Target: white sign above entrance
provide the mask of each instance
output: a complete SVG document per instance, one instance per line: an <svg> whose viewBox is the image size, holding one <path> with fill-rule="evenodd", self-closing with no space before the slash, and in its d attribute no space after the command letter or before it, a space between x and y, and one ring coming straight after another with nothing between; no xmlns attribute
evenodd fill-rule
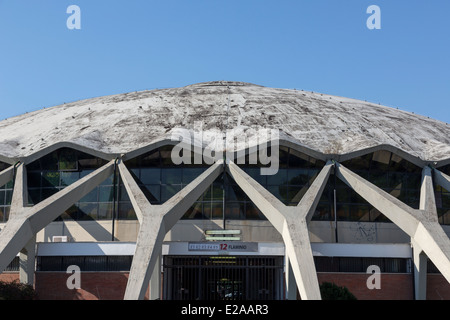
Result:
<svg viewBox="0 0 450 320"><path fill-rule="evenodd" d="M284 247L283 243L267 242L258 242L224 241L194 241L190 242L164 242L162 249L162 255L178 256L189 255L199 256L204 255L208 255L212 256L216 255L257 256L285 256Z"/></svg>
<svg viewBox="0 0 450 320"><path fill-rule="evenodd" d="M188 251L217 251L238 252L258 252L258 243L252 242L241 242L232 241L228 242L197 242L188 244Z"/></svg>

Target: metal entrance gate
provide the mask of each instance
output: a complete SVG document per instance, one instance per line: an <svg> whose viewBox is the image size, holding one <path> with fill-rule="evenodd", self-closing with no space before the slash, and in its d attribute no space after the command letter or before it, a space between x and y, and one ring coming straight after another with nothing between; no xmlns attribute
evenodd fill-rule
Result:
<svg viewBox="0 0 450 320"><path fill-rule="evenodd" d="M164 256L164 277L163 296L165 300L275 300L282 299L283 285L283 257L227 256Z"/></svg>

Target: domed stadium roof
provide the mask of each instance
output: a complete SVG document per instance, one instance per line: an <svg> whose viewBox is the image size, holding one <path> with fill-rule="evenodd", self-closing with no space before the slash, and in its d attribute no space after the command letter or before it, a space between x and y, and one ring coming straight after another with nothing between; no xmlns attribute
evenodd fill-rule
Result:
<svg viewBox="0 0 450 320"><path fill-rule="evenodd" d="M123 154L149 145L156 142L169 139L174 129L179 128L195 129L194 124L202 121L202 130L219 130L236 129L244 131L250 128L279 129L281 139L323 154L346 154L382 145L389 146L425 161L441 161L450 159L450 126L443 122L396 109L358 100L305 91L271 88L240 82L217 81L190 85L185 87L128 93L82 100L36 111L0 121L0 156L12 159L23 158L60 143L69 143L107 154Z"/></svg>

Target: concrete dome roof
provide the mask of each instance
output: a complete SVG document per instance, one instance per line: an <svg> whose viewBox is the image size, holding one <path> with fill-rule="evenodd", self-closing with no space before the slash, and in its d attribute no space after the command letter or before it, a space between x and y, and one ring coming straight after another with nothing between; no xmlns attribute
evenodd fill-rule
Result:
<svg viewBox="0 0 450 320"><path fill-rule="evenodd" d="M190 85L185 87L128 93L89 99L47 108L0 121L0 156L11 159L24 158L61 143L69 143L107 154L123 154L169 138L175 128L193 129L194 122L202 121L204 130L223 130L237 128L244 131L248 128L278 128L282 139L322 154L346 154L383 145L392 147L424 161L441 161L450 159L450 126L443 122L396 109L358 100L305 91L271 88L240 82L217 81Z"/></svg>

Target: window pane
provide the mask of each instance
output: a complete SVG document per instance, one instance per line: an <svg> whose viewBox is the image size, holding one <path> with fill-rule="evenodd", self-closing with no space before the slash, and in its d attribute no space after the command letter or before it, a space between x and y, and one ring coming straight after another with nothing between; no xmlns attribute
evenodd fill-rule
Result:
<svg viewBox="0 0 450 320"><path fill-rule="evenodd" d="M59 162L59 170L63 171L66 170L78 170L77 153L75 150L67 149L62 149L61 151L60 149Z"/></svg>
<svg viewBox="0 0 450 320"><path fill-rule="evenodd" d="M118 219L123 220L136 220L137 218L134 210L132 206L131 202L119 202L119 208Z"/></svg>
<svg viewBox="0 0 450 320"><path fill-rule="evenodd" d="M161 182L161 169L157 168L142 168L140 174L140 182L143 184L160 184Z"/></svg>
<svg viewBox="0 0 450 320"><path fill-rule="evenodd" d="M97 194L98 192L98 187L95 188L80 200L80 202L97 202L98 200Z"/></svg>
<svg viewBox="0 0 450 320"><path fill-rule="evenodd" d="M98 217L98 204L96 203L80 203L79 205L80 219L83 220L88 220L97 219Z"/></svg>
<svg viewBox="0 0 450 320"><path fill-rule="evenodd" d="M341 221L345 221L349 220L350 212L350 206L348 205L337 204L336 208L337 210L337 219Z"/></svg>
<svg viewBox="0 0 450 320"><path fill-rule="evenodd" d="M56 171L57 172L43 172L42 177L42 186L45 187L56 187L60 185L60 173Z"/></svg>
<svg viewBox="0 0 450 320"><path fill-rule="evenodd" d="M244 212L244 203L234 202L235 203L231 202L226 204L226 214L225 218L228 219L242 219L245 217Z"/></svg>
<svg viewBox="0 0 450 320"><path fill-rule="evenodd" d="M203 203L203 214L206 219L211 219L211 203L209 202L205 203Z"/></svg>
<svg viewBox="0 0 450 320"><path fill-rule="evenodd" d="M101 203L99 204L98 213L98 219L104 219L102 220L108 219L112 219L113 213L113 207L112 203Z"/></svg>
<svg viewBox="0 0 450 320"><path fill-rule="evenodd" d="M223 200L223 193L222 184L217 182L214 182L212 188L211 200L215 201L219 201Z"/></svg>
<svg viewBox="0 0 450 320"><path fill-rule="evenodd" d="M125 186L122 183L120 186L119 199L119 201L129 201L130 199L126 190Z"/></svg>
<svg viewBox="0 0 450 320"><path fill-rule="evenodd" d="M41 189L29 189L28 192L29 200L29 204L32 205L39 203L41 200Z"/></svg>
<svg viewBox="0 0 450 320"><path fill-rule="evenodd" d="M163 203L170 199L172 197L181 190L181 186L179 185L162 185L161 188L161 202Z"/></svg>
<svg viewBox="0 0 450 320"><path fill-rule="evenodd" d="M103 186L107 186L105 185L109 186L114 184L114 174L111 175L99 185Z"/></svg>
<svg viewBox="0 0 450 320"><path fill-rule="evenodd" d="M189 208L183 217L183 219L203 219L206 217L203 215L202 204L201 202L197 202L190 208Z"/></svg>
<svg viewBox="0 0 450 320"><path fill-rule="evenodd" d="M152 204L156 204L160 203L161 199L161 194L160 196L161 190L161 186L159 185L144 185L146 186L142 186L142 189L147 198L150 202Z"/></svg>
<svg viewBox="0 0 450 320"><path fill-rule="evenodd" d="M46 199L55 194L60 190L57 188L42 188L42 200Z"/></svg>
<svg viewBox="0 0 450 320"><path fill-rule="evenodd" d="M160 165L160 163L159 150L154 150L156 151L153 151L149 154L147 154L141 157L141 167L156 167Z"/></svg>
<svg viewBox="0 0 450 320"><path fill-rule="evenodd" d="M251 177L256 181L262 185L265 185L267 181L266 180L267 176L259 174L261 173L261 169L259 168L252 168L246 167L248 168L244 168L244 171Z"/></svg>
<svg viewBox="0 0 450 320"><path fill-rule="evenodd" d="M28 172L27 174L27 178L28 188L37 188L41 187L41 172Z"/></svg>
<svg viewBox="0 0 450 320"><path fill-rule="evenodd" d="M246 202L246 206L245 215L246 219L253 220L266 220L266 218L258 208L251 202Z"/></svg>
<svg viewBox="0 0 450 320"><path fill-rule="evenodd" d="M371 207L362 205L360 206L354 206L354 205L350 207L350 220L353 221L369 221L370 219L369 208Z"/></svg>
<svg viewBox="0 0 450 320"><path fill-rule="evenodd" d="M242 190L238 185L229 185L228 187L228 191L226 195L226 200L229 201L243 201L247 199L245 194Z"/></svg>
<svg viewBox="0 0 450 320"><path fill-rule="evenodd" d="M182 180L182 169L181 167L179 168L166 168L162 170L161 178L161 182L164 184L181 184Z"/></svg>
<svg viewBox="0 0 450 320"><path fill-rule="evenodd" d="M79 180L79 172L61 172L60 176L61 178L61 186L68 186L75 182Z"/></svg>
<svg viewBox="0 0 450 320"><path fill-rule="evenodd" d="M58 170L58 157L57 152L54 152L50 154L43 157L39 160L41 169L44 170ZM32 167L39 170L39 167L35 166L37 167Z"/></svg>
<svg viewBox="0 0 450 320"><path fill-rule="evenodd" d="M61 215L61 219L64 220L77 220L78 218L78 207L75 205L73 205Z"/></svg>
<svg viewBox="0 0 450 320"><path fill-rule="evenodd" d="M283 202L287 201L286 197L287 191L287 187L285 186L269 186L268 185L267 190L279 200Z"/></svg>
<svg viewBox="0 0 450 320"><path fill-rule="evenodd" d="M194 180L202 174L206 169L207 168L185 168L187 167L183 168L183 176L182 183L184 184L188 184Z"/></svg>
<svg viewBox="0 0 450 320"><path fill-rule="evenodd" d="M309 170L305 169L290 169L288 172L288 184L295 185L305 185L309 183L309 177L310 173Z"/></svg>
<svg viewBox="0 0 450 320"><path fill-rule="evenodd" d="M211 218L214 219L222 219L223 217L223 203L221 203L213 202L211 206Z"/></svg>
<svg viewBox="0 0 450 320"><path fill-rule="evenodd" d="M388 178L386 172L387 171L382 172L378 171L372 171L372 169L369 173L369 177L368 180L380 188L386 188L388 185Z"/></svg>
<svg viewBox="0 0 450 320"><path fill-rule="evenodd" d="M114 188L111 186L100 186L99 189L99 202L112 202L113 200L113 196Z"/></svg>
<svg viewBox="0 0 450 320"><path fill-rule="evenodd" d="M310 157L306 155L291 148L290 150L289 161L289 167L292 168L305 168L310 166L310 162L308 161Z"/></svg>
<svg viewBox="0 0 450 320"><path fill-rule="evenodd" d="M267 178L267 184L270 185L276 185L287 184L287 169L279 169L277 173L274 175L268 175Z"/></svg>
<svg viewBox="0 0 450 320"><path fill-rule="evenodd" d="M5 222L6 221L9 219L10 210L10 207L4 207Z"/></svg>
<svg viewBox="0 0 450 320"><path fill-rule="evenodd" d="M288 189L287 201L298 204L304 195L307 191L309 187L307 186L289 186Z"/></svg>
<svg viewBox="0 0 450 320"><path fill-rule="evenodd" d="M332 208L329 203L319 203L313 216L312 219L313 220L321 221L322 220L332 220Z"/></svg>
<svg viewBox="0 0 450 320"><path fill-rule="evenodd" d="M174 165L171 158L171 152L173 148L173 146L165 146L160 148L161 161L161 165L164 166L172 166Z"/></svg>

